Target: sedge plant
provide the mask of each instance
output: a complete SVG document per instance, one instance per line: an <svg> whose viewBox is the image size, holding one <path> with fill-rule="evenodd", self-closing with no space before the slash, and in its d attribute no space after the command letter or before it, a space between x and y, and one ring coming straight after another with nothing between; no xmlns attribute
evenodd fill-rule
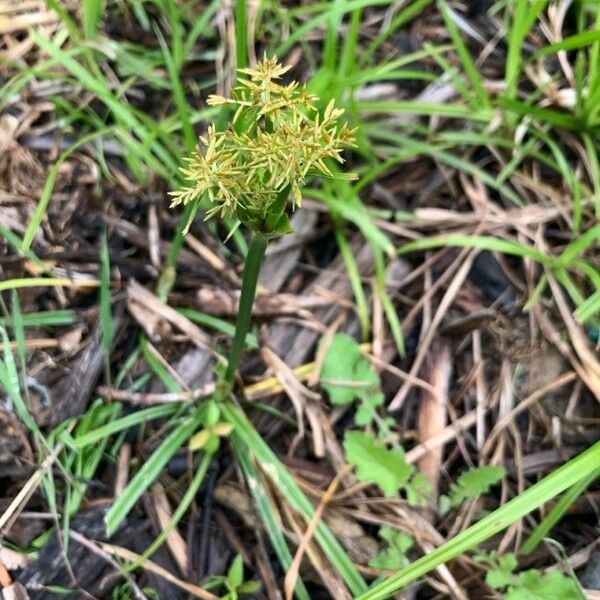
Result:
<svg viewBox="0 0 600 600"><path fill-rule="evenodd" d="M308 523L314 517L314 507L235 402L234 384L249 327L261 264L269 241L292 232L290 213L302 206L302 186L312 177L355 179L356 175L340 173L340 169L333 169L332 162L343 163L342 151L354 147L355 131L340 120L343 112L330 101L322 113L317 109L318 97L307 92L306 87L296 82L284 85L279 81L291 67L279 64L277 59L264 57L254 68L239 68L240 77L229 98L213 95L208 98L209 105L223 107L233 115L230 125L224 131L211 126L181 170L188 184L171 194L173 205L207 204L206 219L220 217L228 223L237 222L249 232L250 238L242 280L242 287L232 346L225 368L218 370L215 395L208 402L216 416L224 421L212 425L219 428L221 435L201 431L192 437L189 447L215 453L220 437L231 436L232 448L245 475L251 483L258 483L258 468L269 474L286 500ZM353 595L367 591L366 583L339 542L324 523L319 522L314 535L327 558L341 575ZM258 492L260 485L249 485L255 492L255 500L274 549L284 569L291 566L291 556L287 544L275 523L268 499ZM309 600L304 584L299 580L295 587L296 598Z"/></svg>
<svg viewBox="0 0 600 600"><path fill-rule="evenodd" d="M355 131L339 121L344 110L335 107L332 99L321 116L316 106L318 99L296 81L284 86L278 81L292 67L279 64L277 59L264 57L254 68L238 69L242 76L228 99L214 94L207 99L210 106L228 106L234 111L231 125L221 132L211 125L182 170L188 184L172 194L172 205L187 204L207 199L209 206L205 218L217 217L236 220L248 229L251 235L243 276L242 287L233 343L225 371L220 377L218 395L224 400L231 391L249 328L260 268L269 240L293 232L288 213L302 205L302 186L310 176L356 178L353 174L333 173L327 164L328 159L343 163L341 151L354 145Z"/></svg>
<svg viewBox="0 0 600 600"><path fill-rule="evenodd" d="M226 365L217 369L217 384L214 396L175 420L174 428L138 471L120 497L116 499L105 518L108 533L115 532L143 492L162 470L170 456L187 440L190 451L202 453L193 482L164 531L140 560L147 558L160 544L192 501L203 480L208 463L219 447L221 439L230 436L234 453L247 478L257 480L257 467L271 475L288 503L308 524L314 515L314 507L235 402L234 383L249 328L260 268L269 240L291 233L290 212L302 205L302 185L313 176L355 179L354 175L334 173L330 161L342 163L342 150L353 147L355 132L339 119L343 112L330 102L322 113L316 107L318 99L297 82L283 85L278 81L291 68L282 66L275 58L265 58L254 67L239 69L241 75L229 98L210 96L209 105L223 107L233 115L229 128L221 130L211 125L181 171L187 183L172 194L172 206L186 205L186 214L196 214L198 208L207 206L206 218L221 218L229 224L236 221L249 231L250 239L243 276L241 296L232 346ZM366 591L366 584L350 558L327 526L319 521L314 534L325 555L340 574L351 592L356 595ZM259 495L254 499L283 568L289 568L292 558L280 529L271 525L275 523L267 499ZM308 600L308 595L300 580L294 588L299 600ZM259 486L249 486L257 492Z"/></svg>

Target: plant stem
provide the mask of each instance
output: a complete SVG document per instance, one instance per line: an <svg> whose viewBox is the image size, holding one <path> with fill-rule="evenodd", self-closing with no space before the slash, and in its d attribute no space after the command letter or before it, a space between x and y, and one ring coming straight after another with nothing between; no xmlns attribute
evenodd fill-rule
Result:
<svg viewBox="0 0 600 600"><path fill-rule="evenodd" d="M247 56L247 46L248 42L247 35L247 13L246 0L236 0L234 17L236 41L236 69L246 68L248 63Z"/></svg>
<svg viewBox="0 0 600 600"><path fill-rule="evenodd" d="M229 386L233 385L234 376L239 364L244 346L246 336L250 325L252 308L254 301L259 273L262 262L267 246L268 238L260 233L253 232L248 251L243 276L242 287L233 343L223 381Z"/></svg>

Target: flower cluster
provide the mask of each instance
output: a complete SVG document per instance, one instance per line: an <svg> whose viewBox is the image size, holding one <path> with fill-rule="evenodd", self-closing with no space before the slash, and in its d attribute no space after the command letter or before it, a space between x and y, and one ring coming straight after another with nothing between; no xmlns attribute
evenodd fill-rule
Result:
<svg viewBox="0 0 600 600"><path fill-rule="evenodd" d="M210 96L208 102L212 105L230 105L236 109L231 127L223 132L210 127L191 157L187 159L188 165L181 169L190 185L172 193L172 205L185 204L206 197L210 203L206 218L216 215L227 217L235 216L255 230L270 234L274 226L273 211L281 215L290 196L295 206L300 206L302 199L301 188L309 175L335 176L326 164L326 158L342 162L341 150L354 145L354 130L338 122L343 110L335 108L332 100L321 116L314 105L317 99L296 82L284 86L274 82L291 68L284 67L275 60L265 58L255 68L239 70L250 79L240 78L229 99L219 96ZM354 175L336 175L350 178Z"/></svg>

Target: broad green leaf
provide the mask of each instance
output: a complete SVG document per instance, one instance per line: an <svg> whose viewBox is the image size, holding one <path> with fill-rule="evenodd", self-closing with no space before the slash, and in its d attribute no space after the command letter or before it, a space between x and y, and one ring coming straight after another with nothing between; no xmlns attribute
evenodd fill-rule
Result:
<svg viewBox="0 0 600 600"><path fill-rule="evenodd" d="M505 588L514 583L516 576L514 575L514 571L517 567L518 563L513 553L508 553L497 558L493 555L490 557L494 567L488 571L486 575L486 584L495 589L500 589ZM489 558L485 560L488 562Z"/></svg>
<svg viewBox="0 0 600 600"><path fill-rule="evenodd" d="M362 384L365 388L378 382L367 373L367 377L363 378L366 372L361 367L361 363L365 360L360 348L353 338L346 334L341 333L335 335L331 341L321 371L321 385L327 392L332 404L349 404L356 398L360 389L356 384Z"/></svg>
<svg viewBox="0 0 600 600"><path fill-rule="evenodd" d="M389 449L377 443L373 435L357 431L348 431L344 438L344 446L348 462L356 467L356 475L358 479L378 485L387 497L394 496L407 484L414 470L413 466L406 462L404 452L400 449Z"/></svg>
<svg viewBox="0 0 600 600"><path fill-rule="evenodd" d="M504 596L504 600L583 600L584 597L575 581L570 577L557 570L551 570L543 575L537 570L529 570L520 574L518 584L510 587Z"/></svg>
<svg viewBox="0 0 600 600"><path fill-rule="evenodd" d="M382 526L378 533L379 537L387 542L387 546L383 549L369 562L369 566L374 568L391 570L401 568L409 564L407 553L413 545L413 539L407 533L388 526Z"/></svg>
<svg viewBox="0 0 600 600"><path fill-rule="evenodd" d="M517 520L578 482L592 471L596 469L600 459L600 441L575 458L560 467L537 483L443 544L431 552L419 558L406 567L401 568L394 575L375 585L366 592L359 596L354 600L383 600L391 596L400 589L424 576L439 566L474 548L508 527Z"/></svg>
<svg viewBox="0 0 600 600"><path fill-rule="evenodd" d="M488 465L476 468L471 468L460 476L456 483L452 484L450 491L450 502L451 506L456 506L467 499L474 498L480 495L488 492L491 487L499 482L505 475L505 470L502 466Z"/></svg>
<svg viewBox="0 0 600 600"><path fill-rule="evenodd" d="M237 555L234 559L228 571L227 576L227 580L231 590L237 589L243 582L243 576L244 572L243 561L241 555Z"/></svg>
<svg viewBox="0 0 600 600"><path fill-rule="evenodd" d="M384 403L384 397L380 389L380 379L378 374L361 351L360 347L354 339L348 335L343 333L334 335L328 348L321 372L321 385L327 392L333 404L348 404L356 400L360 402L355 418L355 424L360 425L368 425L373 421L376 408Z"/></svg>
<svg viewBox="0 0 600 600"><path fill-rule="evenodd" d="M421 473L415 473L411 478L410 483L405 489L408 503L412 506L426 506L430 499L432 492L432 487L430 481Z"/></svg>

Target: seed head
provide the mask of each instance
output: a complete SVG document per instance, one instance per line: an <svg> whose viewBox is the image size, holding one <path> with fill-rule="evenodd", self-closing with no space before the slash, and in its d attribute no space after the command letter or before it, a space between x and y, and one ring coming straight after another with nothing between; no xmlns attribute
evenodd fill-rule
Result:
<svg viewBox="0 0 600 600"><path fill-rule="evenodd" d="M267 233L275 233L281 228L282 218L287 223L285 208L289 197L294 206L300 206L302 201L301 188L309 176L356 178L353 174L334 175L326 163L327 158L343 164L342 149L354 146L355 131L339 121L344 110L335 108L332 99L321 116L315 106L317 98L295 81L286 86L275 82L292 67L279 64L276 58L265 58L254 67L238 70L248 78L240 77L229 98L213 95L209 97L208 104L214 106L228 104L235 108L232 124L226 131L217 131L211 126L181 170L188 182L184 188L171 193L173 206L207 198L210 205L205 216L236 217L253 229Z"/></svg>

